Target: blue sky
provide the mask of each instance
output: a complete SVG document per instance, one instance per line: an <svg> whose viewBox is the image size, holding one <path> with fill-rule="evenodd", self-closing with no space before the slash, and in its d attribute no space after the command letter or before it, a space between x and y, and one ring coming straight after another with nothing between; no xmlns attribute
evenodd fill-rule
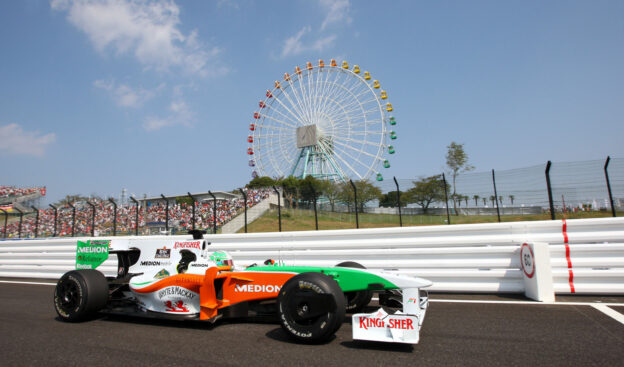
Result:
<svg viewBox="0 0 624 367"><path fill-rule="evenodd" d="M549 161L560 162L624 156L624 1L400 1L384 2L336 0L306 1L29 1L1 1L0 7L0 184L23 186L47 185L49 201L71 194L118 196L122 188L139 196L233 189L244 185L251 178L246 156L248 127L258 103L276 79L309 61L337 59L360 65L382 83L396 111L398 140L386 177L411 178L440 172L444 167L446 147L451 141L462 142L477 172L531 166Z"/></svg>

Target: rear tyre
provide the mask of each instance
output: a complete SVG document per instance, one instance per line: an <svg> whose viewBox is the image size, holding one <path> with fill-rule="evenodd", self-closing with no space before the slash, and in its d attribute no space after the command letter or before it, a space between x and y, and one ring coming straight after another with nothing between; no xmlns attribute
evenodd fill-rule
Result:
<svg viewBox="0 0 624 367"><path fill-rule="evenodd" d="M281 289L278 298L278 314L282 328L290 337L302 343L313 344L325 342L340 328L344 320L345 312L345 299L337 282L327 275L320 273L301 273L288 280Z"/></svg>
<svg viewBox="0 0 624 367"><path fill-rule="evenodd" d="M75 322L84 320L92 316L97 312L105 307L108 300L109 292L108 283L104 275L99 271L92 269L82 269L68 272L63 275L56 285L54 296L54 304L56 312L63 321Z"/></svg>
<svg viewBox="0 0 624 367"><path fill-rule="evenodd" d="M351 313L357 313L359 312L370 303L374 292L367 290L360 291L346 292L344 294L346 298L346 312ZM356 262L350 261L346 261L335 265L338 267L345 267L361 269L366 269L364 266Z"/></svg>

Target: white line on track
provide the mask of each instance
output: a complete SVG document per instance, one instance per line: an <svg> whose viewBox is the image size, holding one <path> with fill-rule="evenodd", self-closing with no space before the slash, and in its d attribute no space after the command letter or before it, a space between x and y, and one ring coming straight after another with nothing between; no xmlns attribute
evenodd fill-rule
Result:
<svg viewBox="0 0 624 367"><path fill-rule="evenodd" d="M624 324L624 315L608 307L607 305L603 304L592 304L592 308L593 307L598 310L609 316L622 324Z"/></svg>
<svg viewBox="0 0 624 367"><path fill-rule="evenodd" d="M54 286L57 284L55 283L36 282L18 281L4 281L0 280L0 283L20 284L42 285L49 285Z"/></svg>
<svg viewBox="0 0 624 367"><path fill-rule="evenodd" d="M584 302L548 302L526 301L506 301L484 300L467 300L445 299L431 299L430 297L429 302L448 303L463 303L486 304L500 304L533 305L544 305L567 306L609 306L624 307L624 303L606 303ZM378 300L378 298L374 298L372 300Z"/></svg>

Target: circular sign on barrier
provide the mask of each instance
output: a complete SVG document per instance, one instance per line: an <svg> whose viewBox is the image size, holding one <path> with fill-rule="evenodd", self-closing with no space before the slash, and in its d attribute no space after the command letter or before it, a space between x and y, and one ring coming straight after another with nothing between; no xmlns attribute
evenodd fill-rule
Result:
<svg viewBox="0 0 624 367"><path fill-rule="evenodd" d="M520 260L522 269L524 273L528 278L532 278L534 276L535 272L534 255L532 250L530 246L525 242L521 247L520 256Z"/></svg>

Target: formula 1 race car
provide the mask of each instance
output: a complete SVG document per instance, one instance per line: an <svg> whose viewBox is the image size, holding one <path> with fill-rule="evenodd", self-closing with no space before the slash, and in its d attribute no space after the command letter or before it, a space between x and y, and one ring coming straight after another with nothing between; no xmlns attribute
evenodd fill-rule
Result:
<svg viewBox="0 0 624 367"><path fill-rule="evenodd" d="M342 325L346 312L352 313L353 339L408 343L418 343L420 330L428 304L427 292L420 289L430 286L431 282L424 279L365 269L356 262L344 262L334 267L288 266L270 259L260 266L254 264L240 269L235 267L231 256L226 251L211 251L201 232L193 231L193 239L123 239L78 241L76 255L76 270L65 273L57 283L54 296L54 306L61 319L70 322L88 319L98 312L175 319L190 319L214 322L221 318L276 315L284 331L297 341L305 343L319 343L328 340ZM117 256L117 277L107 277L97 269L112 253ZM373 313L359 313L371 300L373 292L379 292L380 309Z"/></svg>

